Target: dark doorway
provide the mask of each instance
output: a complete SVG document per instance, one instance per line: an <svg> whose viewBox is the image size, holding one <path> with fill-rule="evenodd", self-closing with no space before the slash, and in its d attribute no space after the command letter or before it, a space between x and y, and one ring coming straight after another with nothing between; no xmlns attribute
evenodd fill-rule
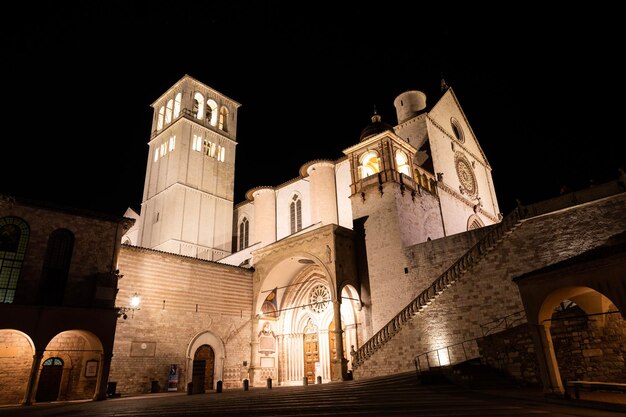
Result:
<svg viewBox="0 0 626 417"><path fill-rule="evenodd" d="M43 363L39 379L35 401L40 402L56 401L58 398L63 371L63 360L57 357L53 358L49 358Z"/></svg>
<svg viewBox="0 0 626 417"><path fill-rule="evenodd" d="M208 345L201 345L196 351L194 356L192 376L193 390L194 394L207 392L205 391L213 389L214 376L215 356L213 349Z"/></svg>

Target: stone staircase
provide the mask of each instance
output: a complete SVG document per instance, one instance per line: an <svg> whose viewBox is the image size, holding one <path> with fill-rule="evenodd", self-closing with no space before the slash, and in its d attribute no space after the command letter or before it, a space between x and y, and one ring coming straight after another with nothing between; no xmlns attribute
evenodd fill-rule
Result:
<svg viewBox="0 0 626 417"><path fill-rule="evenodd" d="M521 207L517 207L498 224L494 227L480 240L443 273L428 287L423 291L410 303L357 350L353 357L353 368L355 369L370 356L384 345L407 323L416 315L430 304L442 293L462 277L464 273L470 269L498 245L503 239L517 228L523 219Z"/></svg>

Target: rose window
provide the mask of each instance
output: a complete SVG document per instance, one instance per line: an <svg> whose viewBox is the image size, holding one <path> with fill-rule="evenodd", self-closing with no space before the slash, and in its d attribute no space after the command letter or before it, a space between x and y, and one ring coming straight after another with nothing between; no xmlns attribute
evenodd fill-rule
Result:
<svg viewBox="0 0 626 417"><path fill-rule="evenodd" d="M310 294L309 301L310 307L314 312L319 313L323 312L327 307L330 299L330 295L328 289L323 285L318 285L312 289Z"/></svg>

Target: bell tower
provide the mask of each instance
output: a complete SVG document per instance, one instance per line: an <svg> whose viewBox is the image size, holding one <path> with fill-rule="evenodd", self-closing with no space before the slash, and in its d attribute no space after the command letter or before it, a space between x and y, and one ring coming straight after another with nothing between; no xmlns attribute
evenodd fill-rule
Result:
<svg viewBox="0 0 626 417"><path fill-rule="evenodd" d="M186 74L151 105L154 111L141 210L138 246L209 260L218 260L231 252L237 113L240 104Z"/></svg>

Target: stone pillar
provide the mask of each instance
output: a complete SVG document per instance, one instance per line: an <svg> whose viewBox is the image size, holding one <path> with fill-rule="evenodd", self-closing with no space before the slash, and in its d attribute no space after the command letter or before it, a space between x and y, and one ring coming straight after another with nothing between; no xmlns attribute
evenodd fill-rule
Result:
<svg viewBox="0 0 626 417"><path fill-rule="evenodd" d="M531 325L532 335L536 349L536 353L539 365L543 387L544 394L555 394L561 396L565 394L560 375L549 328L545 325L541 324Z"/></svg>
<svg viewBox="0 0 626 417"><path fill-rule="evenodd" d="M258 376L259 379L261 374L260 370L259 345L259 339L258 335L259 329L259 318L255 315L252 319L252 323L251 352L251 357L249 371L249 379L251 386L255 386L255 383Z"/></svg>
<svg viewBox="0 0 626 417"><path fill-rule="evenodd" d="M347 362L344 357L343 342L343 335L340 308L341 310L341 304L339 300L335 299L333 303L334 322L335 324L333 332L335 333L335 342L336 358L331 358L331 364L334 368L334 376L339 380L347 380Z"/></svg>
<svg viewBox="0 0 626 417"><path fill-rule="evenodd" d="M108 379L110 371L110 366L113 354L110 350L106 352L101 352L100 357L100 362L98 372L99 372L96 384L96 386L93 398L95 400L105 400L107 397L107 388Z"/></svg>
<svg viewBox="0 0 626 417"><path fill-rule="evenodd" d="M38 373L44 353L44 350L36 350L35 355L34 355L26 391L24 398L22 402L23 405L31 405L32 403L35 383L37 380Z"/></svg>

